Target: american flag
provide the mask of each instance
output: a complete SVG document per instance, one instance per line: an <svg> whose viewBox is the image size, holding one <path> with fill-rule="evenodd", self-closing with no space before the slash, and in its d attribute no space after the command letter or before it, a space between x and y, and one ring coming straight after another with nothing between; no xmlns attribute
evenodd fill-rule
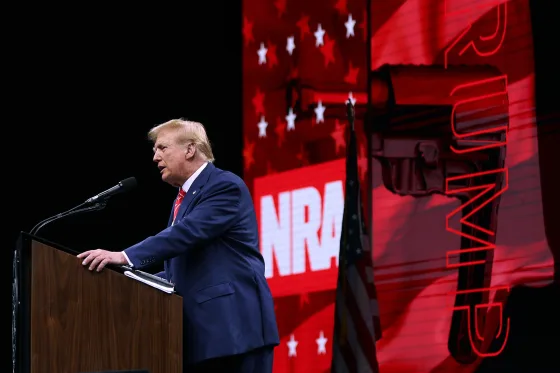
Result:
<svg viewBox="0 0 560 373"><path fill-rule="evenodd" d="M364 373L368 372L377 373L379 369L376 354L376 342L381 336L379 310L374 282L372 257L366 228L363 218L363 209L360 194L360 189L356 135L353 122L354 107L348 102L349 120L351 124L346 159L346 178L345 199L339 255L339 268L336 293L334 331L333 335L331 373Z"/></svg>

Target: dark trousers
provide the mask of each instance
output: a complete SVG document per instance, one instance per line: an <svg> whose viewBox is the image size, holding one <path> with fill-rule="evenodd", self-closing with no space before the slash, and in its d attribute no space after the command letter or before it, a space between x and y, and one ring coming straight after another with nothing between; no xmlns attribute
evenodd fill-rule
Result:
<svg viewBox="0 0 560 373"><path fill-rule="evenodd" d="M194 365L186 367L185 372L190 373L205 373L209 372L222 373L272 373L273 361L273 345L260 348L242 354L210 359Z"/></svg>

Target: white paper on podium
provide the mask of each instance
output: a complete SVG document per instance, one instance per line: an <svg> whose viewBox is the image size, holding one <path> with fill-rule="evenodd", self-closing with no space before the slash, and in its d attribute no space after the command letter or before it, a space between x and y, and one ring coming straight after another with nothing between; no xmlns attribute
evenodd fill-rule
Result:
<svg viewBox="0 0 560 373"><path fill-rule="evenodd" d="M123 273L128 277L129 277L153 287L170 294L175 292L173 283L168 283L166 280L157 278L157 276L151 275L147 273L140 271L135 271L127 270Z"/></svg>

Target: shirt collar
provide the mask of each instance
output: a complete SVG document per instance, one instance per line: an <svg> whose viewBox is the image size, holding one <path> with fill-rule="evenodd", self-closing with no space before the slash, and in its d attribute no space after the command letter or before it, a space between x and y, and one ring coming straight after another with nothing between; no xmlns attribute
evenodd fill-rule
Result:
<svg viewBox="0 0 560 373"><path fill-rule="evenodd" d="M187 180L183 185L182 188L185 192L186 194L195 180L200 174L204 169L207 166L208 162L206 162L198 168Z"/></svg>

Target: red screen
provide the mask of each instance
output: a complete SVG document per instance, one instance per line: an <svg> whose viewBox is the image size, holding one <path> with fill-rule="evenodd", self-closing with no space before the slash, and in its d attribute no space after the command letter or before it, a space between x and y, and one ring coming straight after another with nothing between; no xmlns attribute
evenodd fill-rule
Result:
<svg viewBox="0 0 560 373"><path fill-rule="evenodd" d="M493 252L492 268L486 276L487 300L474 308L487 317L472 336L477 356L498 355L508 339L509 321L497 314L513 285L539 286L552 280L553 259L544 234L535 113L533 49L528 0L372 0L368 21L365 1L341 0L319 1L278 0L274 1L244 0L243 106L245 143L245 179L252 191L259 224L261 249L267 265L266 274L274 296L281 341L275 352L274 372L326 372L330 369L338 251L343 208L345 172L346 125L344 102L349 97L356 100L360 173L365 203L370 204L374 269L383 337L377 342L377 355L381 372L474 372L481 359L460 363L449 347L453 315L467 311L457 308L458 272L456 253L461 247L461 226L473 220L462 220L455 189L421 197L391 192L383 181L381 161L373 157L368 179L367 137L363 124L363 109L370 89L374 101L387 93L367 84L367 64L375 71L387 65L400 67L392 80L392 90L398 105L449 104L440 92L451 97L462 88L481 86L493 79L504 83L507 125L488 132L504 131L505 141L492 145L504 149L504 163L489 171L503 176L499 206L496 211L495 241L485 249ZM456 80L455 66L493 66L500 72L486 81L473 72L471 80ZM461 115L478 96L450 101L455 109L448 124L459 129ZM430 78L413 75L419 66L432 66ZM371 56L367 57L367 21L371 28ZM481 141L466 147L475 155ZM449 176L444 185L450 185L454 180ZM487 345L496 338L502 343ZM481 198L492 199L492 192Z"/></svg>

